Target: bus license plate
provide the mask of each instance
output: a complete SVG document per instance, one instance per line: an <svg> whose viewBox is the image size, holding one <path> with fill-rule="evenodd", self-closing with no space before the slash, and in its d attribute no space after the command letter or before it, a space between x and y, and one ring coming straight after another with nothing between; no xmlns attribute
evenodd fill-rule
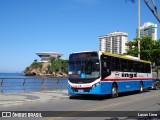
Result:
<svg viewBox="0 0 160 120"><path fill-rule="evenodd" d="M78 89L78 92L84 92L84 90L82 89Z"/></svg>

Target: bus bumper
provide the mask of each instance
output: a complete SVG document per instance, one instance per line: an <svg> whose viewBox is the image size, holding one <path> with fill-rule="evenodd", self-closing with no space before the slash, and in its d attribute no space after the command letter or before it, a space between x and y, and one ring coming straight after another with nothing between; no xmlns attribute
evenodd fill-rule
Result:
<svg viewBox="0 0 160 120"><path fill-rule="evenodd" d="M104 86L102 83L98 85L98 86L90 88L71 88L71 86L68 86L68 94L71 95L103 95L110 94L111 93L111 89L109 89L110 87L109 86L111 85L107 84L109 85L104 84Z"/></svg>

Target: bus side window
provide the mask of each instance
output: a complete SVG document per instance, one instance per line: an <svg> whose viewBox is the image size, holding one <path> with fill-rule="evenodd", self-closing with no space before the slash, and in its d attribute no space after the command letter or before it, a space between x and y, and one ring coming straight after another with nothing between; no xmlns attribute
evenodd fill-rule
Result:
<svg viewBox="0 0 160 120"><path fill-rule="evenodd" d="M133 72L134 71L133 68L133 61L129 60L128 61L128 70L129 72Z"/></svg>
<svg viewBox="0 0 160 120"><path fill-rule="evenodd" d="M142 62L140 62L139 67L140 72L143 73L144 73L144 65L146 65Z"/></svg>
<svg viewBox="0 0 160 120"><path fill-rule="evenodd" d="M128 61L125 59L121 59L121 70L125 72L126 72L128 68L127 67L128 62L127 64Z"/></svg>
<svg viewBox="0 0 160 120"><path fill-rule="evenodd" d="M133 65L134 72L139 72L139 62L135 61L134 60Z"/></svg>
<svg viewBox="0 0 160 120"><path fill-rule="evenodd" d="M110 75L111 73L110 66L110 62L108 58L110 58L108 56L102 59L102 78L104 78Z"/></svg>
<svg viewBox="0 0 160 120"><path fill-rule="evenodd" d="M114 61L115 63L115 71L120 71L120 59L118 58L113 59L116 61Z"/></svg>
<svg viewBox="0 0 160 120"><path fill-rule="evenodd" d="M149 63L145 63L145 72L147 73L151 73L151 67Z"/></svg>
<svg viewBox="0 0 160 120"><path fill-rule="evenodd" d="M111 67L111 71L116 71L115 66L116 66L115 63L115 57L112 57L111 64L112 62Z"/></svg>

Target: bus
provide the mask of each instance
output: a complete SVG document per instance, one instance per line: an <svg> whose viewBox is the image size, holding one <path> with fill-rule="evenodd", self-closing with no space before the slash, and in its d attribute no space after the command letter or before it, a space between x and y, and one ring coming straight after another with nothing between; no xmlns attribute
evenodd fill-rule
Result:
<svg viewBox="0 0 160 120"><path fill-rule="evenodd" d="M131 56L123 55L113 54L106 52L98 51L94 51L90 52L86 51L87 52L83 52L73 53L69 55L69 61L68 82L68 91L69 95L108 95L108 94L112 96L113 97L117 97L119 93L123 92L136 91L142 92L152 86L152 75L151 64L149 61L141 60L139 58Z"/></svg>

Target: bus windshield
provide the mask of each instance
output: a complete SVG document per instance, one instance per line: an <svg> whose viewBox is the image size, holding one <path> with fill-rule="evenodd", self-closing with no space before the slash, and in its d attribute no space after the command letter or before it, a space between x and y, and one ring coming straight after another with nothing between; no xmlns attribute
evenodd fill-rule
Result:
<svg viewBox="0 0 160 120"><path fill-rule="evenodd" d="M69 79L75 79L80 78L78 79L96 78L100 76L100 66L98 56L99 55L95 52L90 52L86 53L87 52L83 53L79 53L71 54L69 60Z"/></svg>

